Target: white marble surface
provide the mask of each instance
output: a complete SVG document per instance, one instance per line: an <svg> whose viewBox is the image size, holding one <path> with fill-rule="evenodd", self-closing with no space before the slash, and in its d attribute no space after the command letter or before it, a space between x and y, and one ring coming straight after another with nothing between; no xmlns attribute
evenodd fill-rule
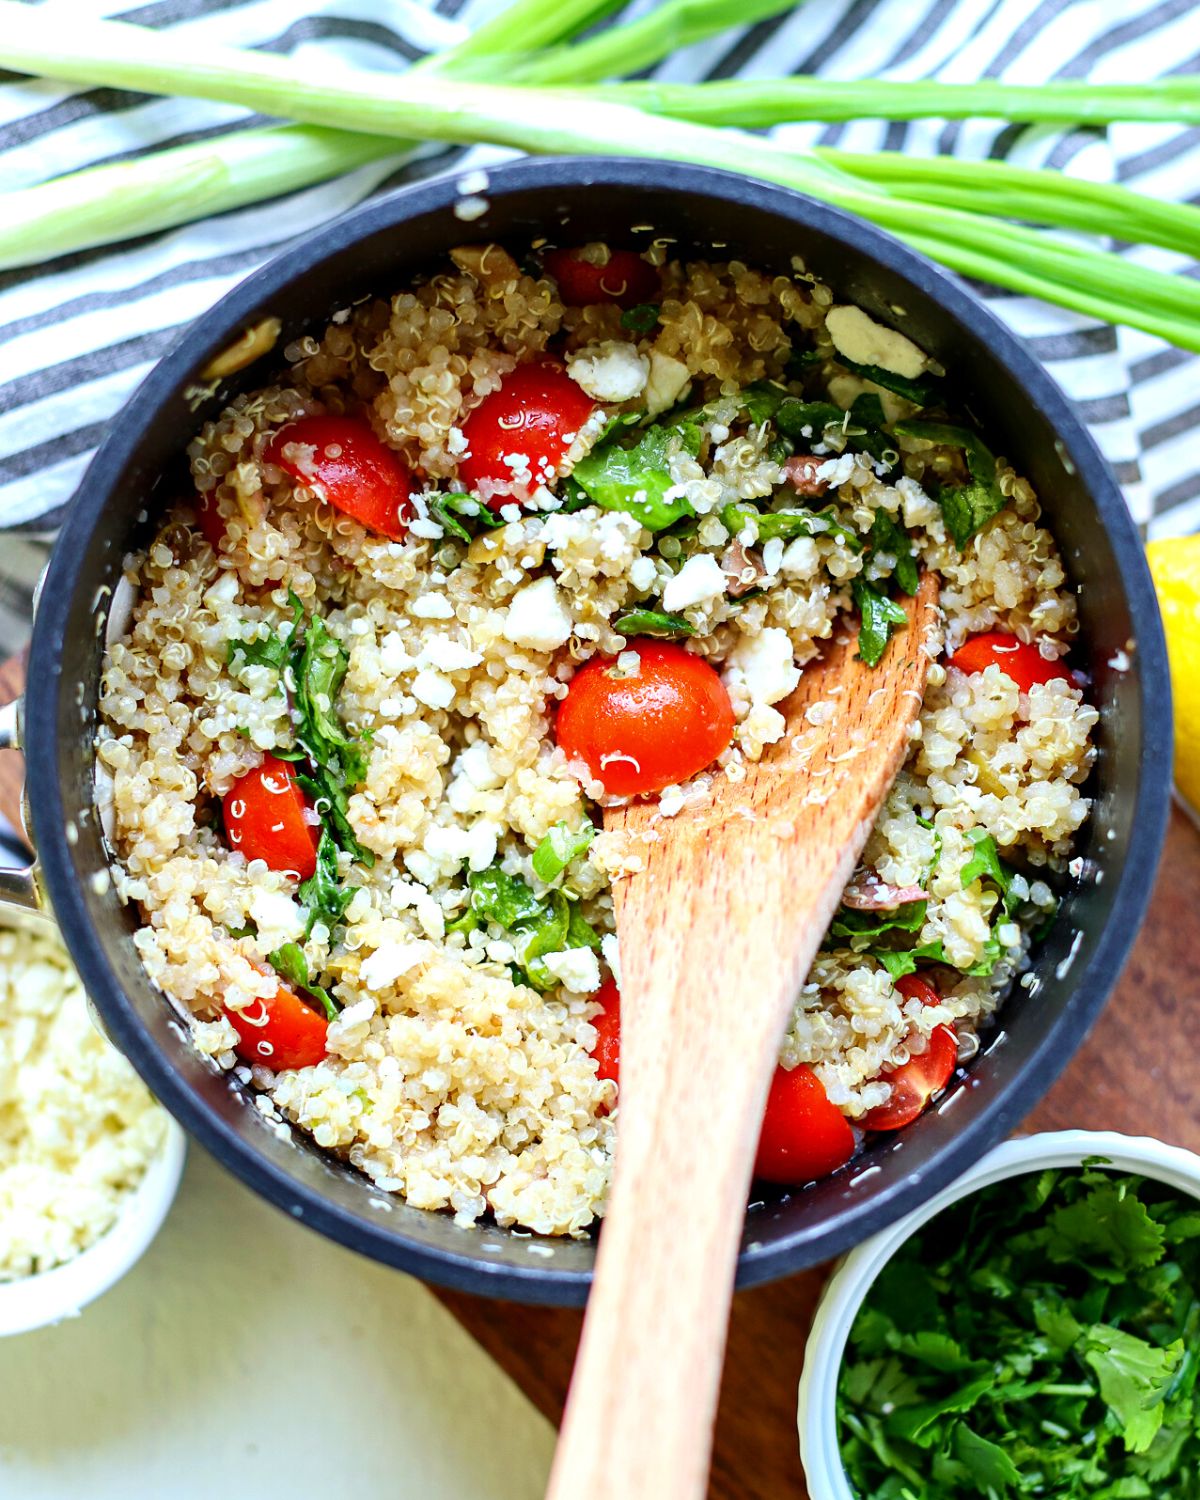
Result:
<svg viewBox="0 0 1200 1500"><path fill-rule="evenodd" d="M0 1343L0 1496L13 1500L196 1500L260 1494L274 1500L345 1500L539 1500L548 1470L554 1433L528 1402L418 1282L343 1251L260 1202L193 1146L178 1200L161 1235L128 1277L77 1320Z"/></svg>

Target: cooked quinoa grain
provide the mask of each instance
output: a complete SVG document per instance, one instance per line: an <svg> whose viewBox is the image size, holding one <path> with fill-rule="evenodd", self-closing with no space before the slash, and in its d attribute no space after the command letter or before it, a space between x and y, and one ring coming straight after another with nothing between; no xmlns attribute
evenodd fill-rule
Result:
<svg viewBox="0 0 1200 1500"><path fill-rule="evenodd" d="M98 761L120 895L142 913L135 940L152 980L190 1016L196 1047L253 1085L263 1104L412 1204L553 1234L581 1234L602 1213L616 1126L616 1086L595 1064L597 994L619 967L609 884L638 859L617 835L589 832L606 773L556 744L555 715L581 665L599 654L615 677L638 679L644 635L669 633L719 672L733 715L730 742L702 776L736 776L784 732L779 705L848 609L885 608L918 565L940 574L944 628L908 764L893 787L837 921L797 1003L780 1055L786 1068L807 1064L851 1123L890 1099L889 1071L922 1052L936 1026L953 1024L964 1058L1021 964L1084 818L1095 714L1073 677L1053 668L1077 630L1074 598L1031 487L1004 462L840 360L825 326L833 295L807 277L654 256L662 290L651 329L612 301L568 307L551 275L495 246L464 246L433 276L290 345L275 383L234 400L188 448L196 493L126 565L138 602L105 661ZM315 876L236 846L229 814L270 754L294 757L262 774L321 838ZM362 511L377 485L323 422L348 416L406 478L397 541ZM516 416L486 425L515 375L571 395L579 419L534 452ZM326 1026L314 1059L286 1066L275 1026L281 981L306 1033L319 1006ZM949 658L997 630L1013 642L983 669L960 670ZM895 988L911 950L939 1001L925 1006ZM1007 649L1046 667L1024 690L1003 668ZM688 786L663 791L664 814L686 806ZM964 536L959 495L983 506ZM347 463L356 475L353 491L330 474ZM603 266L602 245L578 253Z"/></svg>

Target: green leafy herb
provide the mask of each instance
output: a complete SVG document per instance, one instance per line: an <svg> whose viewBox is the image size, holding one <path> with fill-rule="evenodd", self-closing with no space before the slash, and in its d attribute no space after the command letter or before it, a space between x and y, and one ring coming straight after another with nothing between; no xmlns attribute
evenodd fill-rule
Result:
<svg viewBox="0 0 1200 1500"><path fill-rule="evenodd" d="M1193 1401L1200 1362L1200 1213L1165 1184L1085 1168L1032 1173L971 1195L943 1211L903 1244L875 1282L852 1327L839 1381L838 1414L842 1455L851 1487L860 1500L1020 1500L1188 1500L1200 1493L1200 1420Z"/></svg>
<svg viewBox="0 0 1200 1500"><path fill-rule="evenodd" d="M366 757L362 740L348 735L337 714L335 704L348 667L348 652L330 633L321 617L312 616L306 625L303 649L294 667L296 708L299 719L298 738L317 764L330 770L337 768L347 786L356 786L366 778Z"/></svg>
<svg viewBox="0 0 1200 1500"><path fill-rule="evenodd" d="M520 876L507 874L498 864L468 876L471 910L481 921L493 921L513 937L521 967L521 980L542 992L554 988L559 982L542 960L549 954L577 947L598 947L601 940L561 889L553 890L540 899Z"/></svg>
<svg viewBox="0 0 1200 1500"><path fill-rule="evenodd" d="M829 928L829 935L835 937L877 939L890 932L919 932L925 921L928 902L923 899L902 904L891 911L871 912L840 907Z"/></svg>
<svg viewBox="0 0 1200 1500"><path fill-rule="evenodd" d="M589 848L595 836L595 828L591 822L585 819L576 830L570 830L565 821L560 821L553 826L534 851L531 862L535 874L543 881L549 883L562 873L571 862Z"/></svg>
<svg viewBox="0 0 1200 1500"><path fill-rule="evenodd" d="M435 497L430 502L430 510L433 517L442 527L446 534L468 543L481 531L497 529L505 524L502 518L470 495L461 493Z"/></svg>
<svg viewBox="0 0 1200 1500"><path fill-rule="evenodd" d="M691 636L696 633L695 628L683 617L661 611L639 608L627 612L613 621L613 628L626 637L646 636L667 639Z"/></svg>
<svg viewBox="0 0 1200 1500"><path fill-rule="evenodd" d="M903 592L909 595L915 595L919 586L919 570L911 539L908 534L888 511L881 508L876 510L870 535L871 548L874 553L892 555L896 560L892 575Z"/></svg>
<svg viewBox="0 0 1200 1500"><path fill-rule="evenodd" d="M321 1004L328 1021L334 1021L339 1013L339 1007L328 992L311 979L306 954L297 943L287 943L269 955L268 960L278 973Z"/></svg>
<svg viewBox="0 0 1200 1500"><path fill-rule="evenodd" d="M974 852L963 868L961 874L962 889L966 889L978 879L990 881L999 891L1005 911L1012 913L1019 904L1013 894L1013 881L1016 873L1000 858L995 839L983 830L977 828L968 831L967 838L973 846Z"/></svg>
<svg viewBox="0 0 1200 1500"><path fill-rule="evenodd" d="M970 478L965 485L941 485L936 496L952 538L960 551L964 551L970 541L1008 503L998 484L995 458L977 434L967 429L941 423L914 420L894 424L893 431L897 434L963 450Z"/></svg>
<svg viewBox="0 0 1200 1500"><path fill-rule="evenodd" d="M592 502L605 509L624 512L634 516L651 531L660 531L694 512L684 496L667 496L673 485L668 468L670 457L681 452L697 457L701 446L701 431L694 414L684 414L644 428L633 446L622 445L623 432L602 440L574 466L571 478Z"/></svg>
<svg viewBox="0 0 1200 1500"><path fill-rule="evenodd" d="M921 407L926 407L937 403L939 399L938 383L931 377L911 379L879 366L859 364L838 356L838 362L854 374Z"/></svg>
<svg viewBox="0 0 1200 1500"><path fill-rule="evenodd" d="M337 845L327 830L323 828L318 845L316 865L313 874L300 884L298 894L300 902L307 912L305 937L309 937L318 922L323 923L331 932L342 919L354 892L339 883Z"/></svg>
<svg viewBox="0 0 1200 1500"><path fill-rule="evenodd" d="M863 542L856 532L841 521L832 508L819 512L802 509L760 511L751 505L731 503L722 508L721 519L727 530L735 536L750 523L755 527L760 541L776 539L791 540L797 537L833 537L855 553L863 551Z"/></svg>
<svg viewBox="0 0 1200 1500"><path fill-rule="evenodd" d="M620 321L623 328L641 334L646 334L655 328L658 323L661 309L657 305L649 304L639 304L626 310L622 313Z"/></svg>
<svg viewBox="0 0 1200 1500"><path fill-rule="evenodd" d="M245 666L266 666L282 674L290 659L295 645L297 631L304 618L303 603L289 590L289 601L293 609L293 621L281 627L279 633L250 641L234 638L227 643L227 660L233 672L238 674Z"/></svg>
<svg viewBox="0 0 1200 1500"><path fill-rule="evenodd" d="M881 660L893 630L907 622L905 610L859 574L852 581L852 593L861 618L858 642L858 656L872 668Z"/></svg>

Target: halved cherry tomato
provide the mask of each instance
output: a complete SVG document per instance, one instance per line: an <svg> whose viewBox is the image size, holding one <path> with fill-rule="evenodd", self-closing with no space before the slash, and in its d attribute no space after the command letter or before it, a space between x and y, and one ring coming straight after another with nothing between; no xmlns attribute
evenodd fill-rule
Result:
<svg viewBox="0 0 1200 1500"><path fill-rule="evenodd" d="M326 1053L327 1020L287 987L281 985L272 998L256 1000L242 1012L226 1007L224 1013L239 1035L236 1052L248 1062L262 1064L276 1071L308 1067L320 1062Z"/></svg>
<svg viewBox="0 0 1200 1500"><path fill-rule="evenodd" d="M303 881L315 871L319 828L316 820L310 820L311 805L296 780L290 764L267 754L261 766L241 776L223 799L224 824L230 845L250 859L263 859L271 869L289 873Z"/></svg>
<svg viewBox="0 0 1200 1500"><path fill-rule="evenodd" d="M582 760L611 795L633 795L654 792L687 779L713 762L731 743L735 718L725 687L716 671L700 657L675 644L638 639L629 646L640 658L636 674L625 674L611 657L594 657L576 673L559 708L556 728L557 740L570 760Z"/></svg>
<svg viewBox="0 0 1200 1500"><path fill-rule="evenodd" d="M476 492L494 511L512 500L527 499L536 487L553 479L580 429L587 423L596 405L556 359L544 359L517 367L505 377L499 390L486 397L467 417L461 426L467 449L458 465L458 481Z"/></svg>
<svg viewBox="0 0 1200 1500"><path fill-rule="evenodd" d="M326 503L387 538L398 541L406 536L414 478L393 450L384 445L364 421L344 416L318 415L300 419L277 432L266 448L266 458L315 492Z"/></svg>
<svg viewBox="0 0 1200 1500"><path fill-rule="evenodd" d="M861 1122L866 1130L885 1131L900 1129L912 1122L923 1112L931 1097L946 1086L957 1064L958 1044L954 1026L941 1024L931 1033L926 1051L894 1070L880 1076L892 1085L892 1095L888 1101L869 1112ZM916 975L907 975L897 981L896 988L904 997L920 999L926 1006L940 1004L940 996L927 981Z"/></svg>
<svg viewBox="0 0 1200 1500"><path fill-rule="evenodd" d="M601 1005L604 1009L590 1021L597 1031L597 1039L591 1050L591 1056L595 1059L599 1078L619 1083L620 1037L620 995L615 980L609 977L592 997L593 1001Z"/></svg>
<svg viewBox="0 0 1200 1500"><path fill-rule="evenodd" d="M543 256L544 267L556 280L563 303L568 306L582 306L610 302L626 309L653 301L661 290L657 270L633 251L611 250L607 262L602 266L579 258L579 249L550 249Z"/></svg>
<svg viewBox="0 0 1200 1500"><path fill-rule="evenodd" d="M1027 693L1032 685L1058 679L1073 681L1070 672L1061 661L1052 661L1042 656L1037 648L1006 632L995 631L972 635L949 659L950 665L967 674L978 673L995 664L1017 685L1019 691Z"/></svg>
<svg viewBox="0 0 1200 1500"><path fill-rule="evenodd" d="M202 533L214 551L219 554L222 542L226 534L225 522L219 511L215 491L209 490L200 495L196 502L197 523Z"/></svg>
<svg viewBox="0 0 1200 1500"><path fill-rule="evenodd" d="M845 1116L829 1100L823 1085L810 1067L802 1065L790 1070L778 1065L771 1083L753 1174L763 1180L783 1184L800 1184L827 1176L849 1161L855 1150L855 1135Z"/></svg>

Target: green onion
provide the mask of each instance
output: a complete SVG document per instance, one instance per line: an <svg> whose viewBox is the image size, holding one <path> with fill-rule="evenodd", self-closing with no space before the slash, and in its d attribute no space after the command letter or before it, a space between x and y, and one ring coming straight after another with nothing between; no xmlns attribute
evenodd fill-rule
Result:
<svg viewBox="0 0 1200 1500"><path fill-rule="evenodd" d="M708 125L759 128L797 121L850 121L859 119L996 118L1017 122L1092 125L1123 121L1200 124L1200 78L1193 76L1154 80L1153 84L1111 85L1078 80L1021 86L989 80L957 84L924 79L909 81L880 79L836 80L801 75L778 79L722 80L699 85L653 81L630 83L612 91L612 97L630 101L652 113L684 118Z"/></svg>
<svg viewBox="0 0 1200 1500"><path fill-rule="evenodd" d="M1131 324L1191 349L1200 349L1200 284L1137 266L1114 254L1086 249L972 212L893 194L843 170L819 154L791 151L777 141L656 116L651 129L643 112L591 90L557 91L456 81L453 89L417 70L403 78L365 73L338 83L295 61L192 42L181 58L178 41L125 23L79 20L67 32L42 8L0 0L0 64L71 81L216 99L314 124L395 136L466 143L482 140L541 153L651 156L745 171L800 189L890 229L906 242L961 272L1110 321ZM0 215L0 263L19 263L33 256L37 207L15 204L20 231L9 230L7 212ZM106 179L113 191L109 215L122 215L128 234L137 227L124 216L117 179ZM83 186L94 213L97 185L94 179ZM1058 191L1072 193L1073 179L1056 176Z"/></svg>

